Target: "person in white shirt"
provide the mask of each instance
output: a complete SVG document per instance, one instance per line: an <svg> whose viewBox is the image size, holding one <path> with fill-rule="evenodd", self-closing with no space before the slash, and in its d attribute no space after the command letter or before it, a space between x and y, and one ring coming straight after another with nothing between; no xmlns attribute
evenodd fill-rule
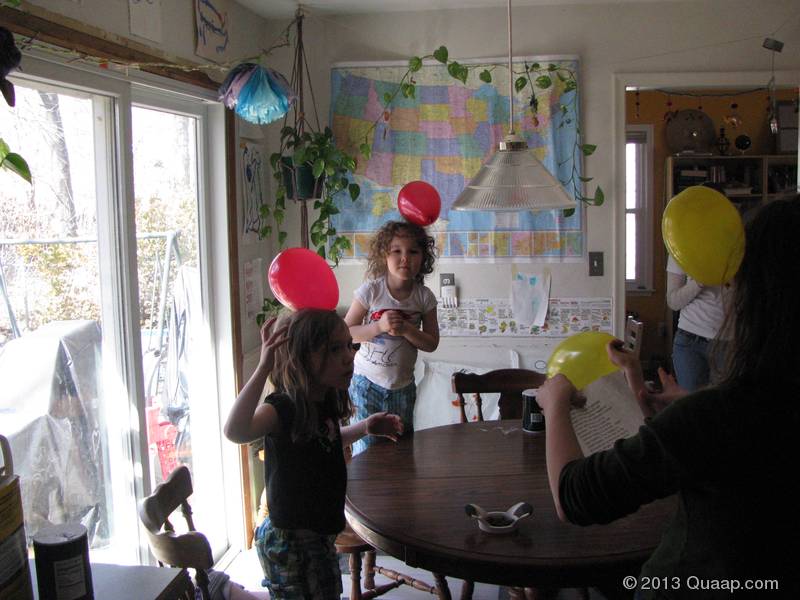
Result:
<svg viewBox="0 0 800 600"><path fill-rule="evenodd" d="M667 267L667 304L672 310L680 312L677 330L674 337L672 359L678 384L687 391L691 392L707 385L722 365L725 344L722 342L714 344L724 320L724 306L725 286L704 286L685 273L673 258L669 255Z"/></svg>

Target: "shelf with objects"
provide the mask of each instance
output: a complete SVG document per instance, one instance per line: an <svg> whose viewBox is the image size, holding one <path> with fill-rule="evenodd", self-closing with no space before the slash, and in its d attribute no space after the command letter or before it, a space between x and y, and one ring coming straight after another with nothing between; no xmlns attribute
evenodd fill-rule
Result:
<svg viewBox="0 0 800 600"><path fill-rule="evenodd" d="M798 178L798 154L765 155L748 155L726 156L694 153L669 156L666 162L666 199L671 198L688 187L695 185L710 185L724 194L743 212L760 204L790 192L796 189Z"/></svg>

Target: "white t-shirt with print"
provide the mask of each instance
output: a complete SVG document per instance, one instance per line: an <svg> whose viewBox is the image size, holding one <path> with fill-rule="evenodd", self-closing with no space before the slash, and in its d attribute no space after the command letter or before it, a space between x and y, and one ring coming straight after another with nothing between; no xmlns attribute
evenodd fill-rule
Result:
<svg viewBox="0 0 800 600"><path fill-rule="evenodd" d="M401 336L394 336L384 332L367 342L363 342L355 358L354 372L367 378L374 383L387 389L398 389L406 386L412 382L417 353L417 348ZM379 320L384 310L400 310L413 327L419 328L424 315L437 307L437 301L432 291L422 284L415 283L409 297L403 300L397 300L390 293L386 284L385 276L375 280L369 280L354 291L354 298L368 310L363 324L370 324Z"/></svg>

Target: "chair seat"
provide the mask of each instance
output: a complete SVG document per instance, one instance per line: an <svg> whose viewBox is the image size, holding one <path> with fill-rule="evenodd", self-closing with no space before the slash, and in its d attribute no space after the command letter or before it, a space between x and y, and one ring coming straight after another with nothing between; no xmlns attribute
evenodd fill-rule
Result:
<svg viewBox="0 0 800 600"><path fill-rule="evenodd" d="M338 553L345 554L357 553L368 551L373 549L370 545L364 542L352 529L348 523L344 530L338 534L335 540L335 546Z"/></svg>

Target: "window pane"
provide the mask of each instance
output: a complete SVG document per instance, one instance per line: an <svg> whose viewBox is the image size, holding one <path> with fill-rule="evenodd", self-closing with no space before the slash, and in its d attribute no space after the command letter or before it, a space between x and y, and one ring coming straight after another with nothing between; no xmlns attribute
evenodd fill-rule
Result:
<svg viewBox="0 0 800 600"><path fill-rule="evenodd" d="M16 108L0 103L3 139L28 161L33 177L32 186L7 170L0 171L0 297L0 409L3 434L10 438L16 470L20 473L26 534L29 540L44 524L51 523L80 522L87 527L92 550L110 546L115 535L111 474L123 481L131 479L124 465L109 469L110 418L125 408L125 400L104 392L103 381L109 381L112 361L101 356L102 324L111 318L102 313L101 288L105 280L100 273L97 248L97 197L108 198L108 190L98 190L95 166L95 144L102 143L105 112L94 110L107 100L66 89L16 81Z"/></svg>
<svg viewBox="0 0 800 600"><path fill-rule="evenodd" d="M135 203L145 399L152 486L160 483L180 464L186 464L192 472L194 488L193 507L197 528L205 533L215 547L224 547L227 543L224 519L219 518L224 502L222 488L212 474L221 472L220 429L215 390L213 356L210 351L211 336L204 313L198 239L199 209L198 179L197 118L135 105L132 111ZM202 440L203 444L193 444L192 440Z"/></svg>
<svg viewBox="0 0 800 600"><path fill-rule="evenodd" d="M626 208L631 209L637 207L637 197L639 192L638 187L640 179L640 174L638 171L641 167L639 160L639 144L629 142L626 145Z"/></svg>
<svg viewBox="0 0 800 600"><path fill-rule="evenodd" d="M632 280L636 279L636 265L637 261L636 242L636 213L626 213L626 245L625 266L626 280Z"/></svg>

